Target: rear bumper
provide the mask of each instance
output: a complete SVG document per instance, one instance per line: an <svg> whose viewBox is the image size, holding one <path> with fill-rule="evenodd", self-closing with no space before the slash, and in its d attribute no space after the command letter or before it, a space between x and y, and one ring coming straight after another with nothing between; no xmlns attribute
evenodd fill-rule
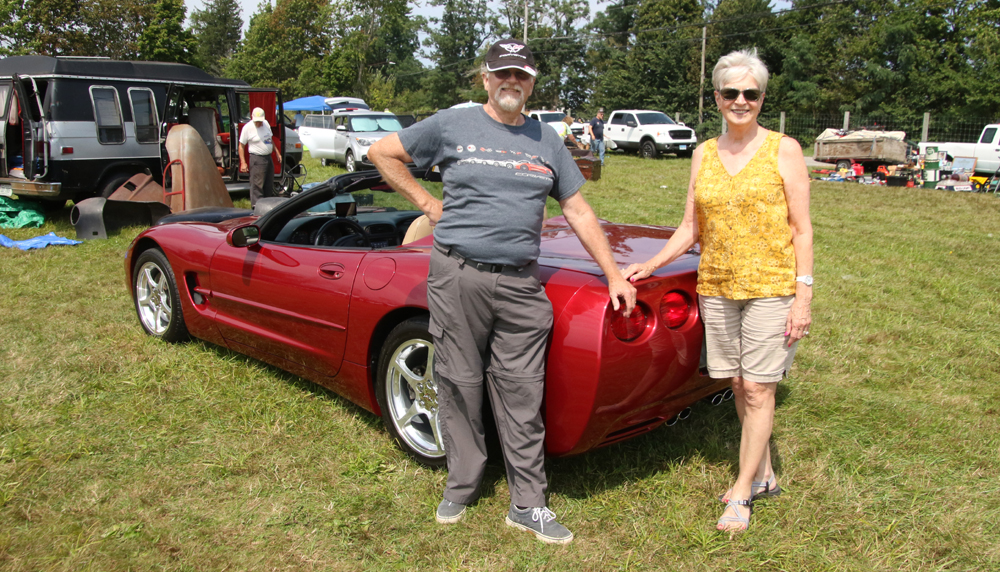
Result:
<svg viewBox="0 0 1000 572"><path fill-rule="evenodd" d="M38 182L17 178L0 178L0 194L4 195L13 194L22 197L31 197L47 199L54 199L58 198L62 191L62 183Z"/></svg>

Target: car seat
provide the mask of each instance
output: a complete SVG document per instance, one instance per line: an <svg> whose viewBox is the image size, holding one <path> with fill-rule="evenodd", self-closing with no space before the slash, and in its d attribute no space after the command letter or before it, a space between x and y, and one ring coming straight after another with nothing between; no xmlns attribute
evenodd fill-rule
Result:
<svg viewBox="0 0 1000 572"><path fill-rule="evenodd" d="M430 224L429 219L426 215L421 215L412 221L409 226L402 242L403 245L410 243L425 237L433 233L433 226Z"/></svg>
<svg viewBox="0 0 1000 572"><path fill-rule="evenodd" d="M205 107L191 107L189 110L189 124L196 129L198 133L204 141L217 165L223 165L223 152L218 137L218 130L216 120L216 112L214 109Z"/></svg>

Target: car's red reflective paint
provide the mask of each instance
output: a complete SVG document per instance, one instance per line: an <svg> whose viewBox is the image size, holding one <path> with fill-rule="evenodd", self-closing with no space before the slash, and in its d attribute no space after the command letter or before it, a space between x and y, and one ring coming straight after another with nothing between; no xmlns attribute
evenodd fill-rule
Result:
<svg viewBox="0 0 1000 572"><path fill-rule="evenodd" d="M432 236L404 246L375 249L312 247L265 241L238 249L226 243L227 232L256 219L240 218L220 223L181 222L157 226L142 232L130 248L125 263L130 282L136 258L146 248L157 247L166 253L179 286L184 320L191 335L261 360L325 386L370 411L380 414L374 388L381 345L394 325L426 311L426 280ZM703 334L696 301L697 252L689 253L637 284L638 300L648 315L646 330L634 341L624 342L611 333L612 311L605 278L562 218L548 219L542 235L541 274L554 311L546 380L545 407L547 453L554 455L572 455L648 432L694 402L723 388L726 384L698 374ZM672 235L672 228L603 224L619 266L646 260ZM660 302L669 291L682 291L692 302L688 319L677 328L668 328L660 314Z"/></svg>

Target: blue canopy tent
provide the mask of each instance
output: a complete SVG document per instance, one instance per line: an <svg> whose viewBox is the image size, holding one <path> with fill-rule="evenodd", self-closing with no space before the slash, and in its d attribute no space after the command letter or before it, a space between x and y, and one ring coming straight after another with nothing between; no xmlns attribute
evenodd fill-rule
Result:
<svg viewBox="0 0 1000 572"><path fill-rule="evenodd" d="M308 96L288 101L283 104L283 109L287 111L301 111L324 112L328 112L332 110L330 106L326 105L324 101L325 96Z"/></svg>

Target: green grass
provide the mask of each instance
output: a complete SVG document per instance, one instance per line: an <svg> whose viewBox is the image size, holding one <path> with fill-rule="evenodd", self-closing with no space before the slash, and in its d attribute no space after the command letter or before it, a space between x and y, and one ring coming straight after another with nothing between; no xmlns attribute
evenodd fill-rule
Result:
<svg viewBox="0 0 1000 572"><path fill-rule="evenodd" d="M819 182L813 184L812 215L817 237L813 334L800 348L792 378L779 387L773 450L784 496L757 504L750 532L732 538L713 529L721 507L715 498L734 477L740 431L731 402L719 407L698 403L690 420L631 441L574 458L549 460L550 504L578 538L569 547L548 547L502 524L509 499L500 461L488 467L483 497L458 526L441 527L432 520L447 474L417 466L392 445L379 420L334 394L271 367L203 342L168 345L145 337L133 314L123 269L123 252L138 229L106 240L29 252L0 251L0 570L738 570L994 570L1000 568L1000 295L1000 197ZM588 183L583 191L600 217L621 222L676 225L681 217L690 162L669 157L651 161L611 153L601 181ZM16 240L51 231L73 237L67 208L40 229L0 230ZM340 171L310 162L310 180L321 180Z"/></svg>

